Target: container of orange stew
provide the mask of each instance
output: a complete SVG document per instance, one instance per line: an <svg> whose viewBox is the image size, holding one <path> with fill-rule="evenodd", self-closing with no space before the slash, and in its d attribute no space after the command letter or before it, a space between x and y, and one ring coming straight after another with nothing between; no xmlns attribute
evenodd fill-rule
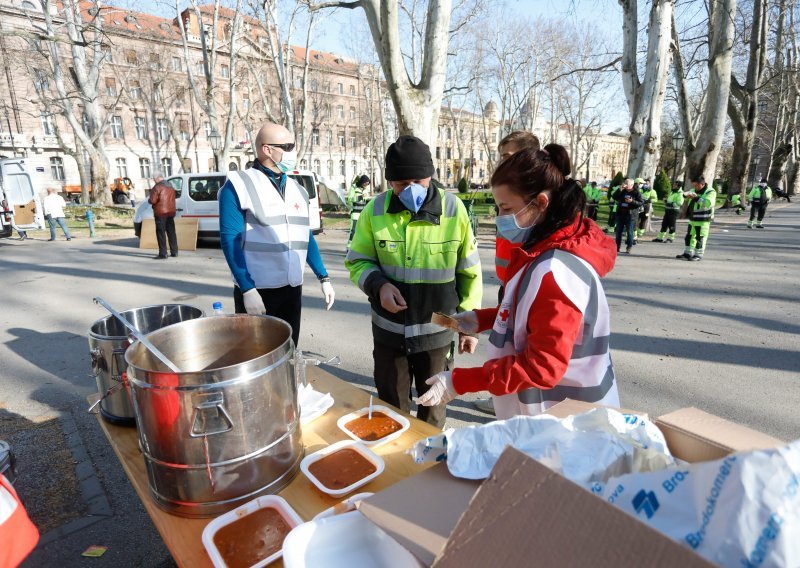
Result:
<svg viewBox="0 0 800 568"><path fill-rule="evenodd" d="M393 440L397 438L410 428L409 420L386 406L378 405L372 405L372 419L369 418L369 407L363 408L341 417L337 422L337 426L352 439L361 443L370 448L374 448Z"/></svg>
<svg viewBox="0 0 800 568"><path fill-rule="evenodd" d="M304 458L300 465L301 470L320 491L332 496L341 496L349 494L356 489L365 485L377 477L384 471L385 465L383 459L361 444L354 441L342 441L329 446Z"/></svg>

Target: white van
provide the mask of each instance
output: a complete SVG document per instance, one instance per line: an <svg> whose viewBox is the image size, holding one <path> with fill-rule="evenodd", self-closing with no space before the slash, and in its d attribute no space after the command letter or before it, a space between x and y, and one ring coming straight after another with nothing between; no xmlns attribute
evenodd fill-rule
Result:
<svg viewBox="0 0 800 568"><path fill-rule="evenodd" d="M185 174L170 177L165 180L176 190L176 217L191 218L198 218L198 238L219 238L219 210L217 195L227 178L225 174L214 172L209 173ZM322 226L316 176L311 170L295 170L287 174L305 189L309 196L309 204L310 226L315 235L322 232ZM143 219L153 218L152 208L145 198L137 208L134 217L134 226L136 237L140 236Z"/></svg>
<svg viewBox="0 0 800 568"><path fill-rule="evenodd" d="M11 237L15 229L22 231L44 229L43 209L39 199L34 190L31 174L22 158L6 158L0 160L0 237Z"/></svg>

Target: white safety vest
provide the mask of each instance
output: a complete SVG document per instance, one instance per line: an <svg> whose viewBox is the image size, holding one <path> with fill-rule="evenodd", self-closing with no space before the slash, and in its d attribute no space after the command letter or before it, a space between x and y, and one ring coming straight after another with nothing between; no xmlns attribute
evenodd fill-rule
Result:
<svg viewBox="0 0 800 568"><path fill-rule="evenodd" d="M256 288L273 288L302 285L309 239L309 198L307 192L290 177L286 178L284 199L268 176L255 168L228 172L228 178L236 192L241 208L245 211L246 223L243 247L247 269L254 281Z"/></svg>
<svg viewBox="0 0 800 568"><path fill-rule="evenodd" d="M559 250L552 250L544 253L528 266L516 273L507 284L489 340L487 358L496 359L522 352L526 349L528 336L527 326L529 313L545 275L552 272L559 287L583 315L583 326L578 335L563 379L552 389L531 388L493 398L497 418L503 420L518 415L536 415L567 398L615 407L619 406L618 392L609 348L610 326L609 309L598 274L590 265L575 255Z"/></svg>

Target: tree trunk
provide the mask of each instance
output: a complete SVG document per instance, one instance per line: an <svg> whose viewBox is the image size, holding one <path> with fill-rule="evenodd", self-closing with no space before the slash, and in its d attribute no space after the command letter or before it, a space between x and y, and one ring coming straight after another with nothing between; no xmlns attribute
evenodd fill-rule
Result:
<svg viewBox="0 0 800 568"><path fill-rule="evenodd" d="M632 177L652 177L655 170L661 143L661 120L666 90L667 77L671 61L670 52L671 29L675 0L652 0L648 30L648 40L644 78L640 82L637 67L638 27L638 0L618 0L623 9L623 47L622 70L623 85L630 113L630 147L628 175Z"/></svg>

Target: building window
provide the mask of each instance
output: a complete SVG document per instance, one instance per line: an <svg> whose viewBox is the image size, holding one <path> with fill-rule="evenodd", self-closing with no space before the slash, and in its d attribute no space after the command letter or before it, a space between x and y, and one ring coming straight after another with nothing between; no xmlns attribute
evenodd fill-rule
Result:
<svg viewBox="0 0 800 568"><path fill-rule="evenodd" d="M105 79L106 95L112 97L117 97L116 79L108 77Z"/></svg>
<svg viewBox="0 0 800 568"><path fill-rule="evenodd" d="M317 79L311 79L310 82L310 90L313 91L317 91L318 89L318 83Z"/></svg>
<svg viewBox="0 0 800 568"><path fill-rule="evenodd" d="M239 169L237 163L232 161L233 162L229 162L228 166L228 170L231 171L236 171Z"/></svg>
<svg viewBox="0 0 800 568"><path fill-rule="evenodd" d="M110 127L111 125L111 132L112 138L117 139L123 139L123 131L122 120L119 115L115 115L111 117Z"/></svg>
<svg viewBox="0 0 800 568"><path fill-rule="evenodd" d="M33 11L37 11L36 5L31 2L27 0L26 0L22 2L21 6L23 10Z"/></svg>
<svg viewBox="0 0 800 568"><path fill-rule="evenodd" d="M138 64L138 58L135 50L129 49L125 51L125 58L127 63L131 65L135 65Z"/></svg>
<svg viewBox="0 0 800 568"><path fill-rule="evenodd" d="M320 142L319 129L315 128L312 131L312 144L315 145L319 145Z"/></svg>
<svg viewBox="0 0 800 568"><path fill-rule="evenodd" d="M53 179L59 181L63 181L65 180L63 160L61 157L51 157L50 160L51 174Z"/></svg>
<svg viewBox="0 0 800 568"><path fill-rule="evenodd" d="M317 175L321 175L321 167L320 160L316 159L318 160L314 160L314 171Z"/></svg>
<svg viewBox="0 0 800 568"><path fill-rule="evenodd" d="M172 176L172 159L167 157L164 158L162 158L161 163L163 174L165 176Z"/></svg>
<svg viewBox="0 0 800 568"><path fill-rule="evenodd" d="M350 119L355 119L356 117L356 108L353 106L351 106L350 109Z"/></svg>
<svg viewBox="0 0 800 568"><path fill-rule="evenodd" d="M441 148L437 146L436 148L435 155L436 159L440 159L441 155Z"/></svg>
<svg viewBox="0 0 800 568"><path fill-rule="evenodd" d="M185 104L185 88L183 87L176 87L175 95L176 103L176 104L180 106L184 104Z"/></svg>
<svg viewBox="0 0 800 568"><path fill-rule="evenodd" d="M350 85L350 95L355 97L356 93L355 85Z"/></svg>
<svg viewBox="0 0 800 568"><path fill-rule="evenodd" d="M137 100L141 98L141 89L140 85L138 81L132 81L130 85L129 91L130 99L133 100Z"/></svg>
<svg viewBox="0 0 800 568"><path fill-rule="evenodd" d="M243 93L242 98L242 104L243 110L245 113L249 112L250 108L250 104L249 95Z"/></svg>
<svg viewBox="0 0 800 568"><path fill-rule="evenodd" d="M189 129L188 120L182 119L179 122L180 139L183 141L188 141L190 137L189 134Z"/></svg>
<svg viewBox="0 0 800 568"><path fill-rule="evenodd" d="M35 88L39 91L45 91L49 89L49 82L47 76L43 70L39 69L34 69L35 81Z"/></svg>
<svg viewBox="0 0 800 568"><path fill-rule="evenodd" d="M204 125L204 133L206 138L209 138L212 132L212 130L210 122L205 122Z"/></svg>
<svg viewBox="0 0 800 568"><path fill-rule="evenodd" d="M449 160L451 159L452 155L452 150L451 148L447 148L446 151L446 159Z"/></svg>
<svg viewBox="0 0 800 568"><path fill-rule="evenodd" d="M355 149L357 144L356 136L355 134L351 134L350 139L350 147L351 149Z"/></svg>
<svg viewBox="0 0 800 568"><path fill-rule="evenodd" d="M173 56L171 59L171 67L173 71L182 71L182 59L179 57Z"/></svg>
<svg viewBox="0 0 800 568"><path fill-rule="evenodd" d="M149 56L149 65L152 70L157 70L161 69L160 59L159 55L155 53L151 53Z"/></svg>
<svg viewBox="0 0 800 568"><path fill-rule="evenodd" d="M452 135L452 131L450 127L447 127L446 130L446 139L449 140L451 139Z"/></svg>
<svg viewBox="0 0 800 568"><path fill-rule="evenodd" d="M358 168L357 163L354 159L352 162L351 160L351 167L353 175L355 176L356 173Z"/></svg>
<svg viewBox="0 0 800 568"><path fill-rule="evenodd" d="M337 112L337 117L340 119L344 119L344 110L342 105L338 105L336 108Z"/></svg>
<svg viewBox="0 0 800 568"><path fill-rule="evenodd" d="M346 165L345 160L340 160L339 165L340 175L345 176L346 176Z"/></svg>
<svg viewBox="0 0 800 568"><path fill-rule="evenodd" d="M159 140L165 141L168 140L169 134L169 130L168 123L166 119L161 118L157 120L157 131Z"/></svg>
<svg viewBox="0 0 800 568"><path fill-rule="evenodd" d="M140 158L139 160L140 170L140 174L141 178L146 179L151 178L151 163L149 159L145 158Z"/></svg>
<svg viewBox="0 0 800 568"><path fill-rule="evenodd" d="M43 133L50 136L55 135L55 124L54 126L52 115L42 110L41 117Z"/></svg>
<svg viewBox="0 0 800 568"><path fill-rule="evenodd" d="M333 160L328 160L327 167L328 165L328 177L333 177L334 173L334 165Z"/></svg>
<svg viewBox="0 0 800 568"><path fill-rule="evenodd" d="M307 170L307 161L306 159L302 159L300 163L300 169L303 170Z"/></svg>
<svg viewBox="0 0 800 568"><path fill-rule="evenodd" d="M137 139L142 140L148 140L147 123L146 118L142 117L134 117L134 123L136 134Z"/></svg>
<svg viewBox="0 0 800 568"><path fill-rule="evenodd" d="M344 88L343 83L338 83L337 87L338 91L338 94L343 94L344 92Z"/></svg>
<svg viewBox="0 0 800 568"><path fill-rule="evenodd" d="M365 96L368 101L371 97L371 89L370 87L366 87L365 90Z"/></svg>
<svg viewBox="0 0 800 568"><path fill-rule="evenodd" d="M338 134L338 142L340 147L345 147L345 132L341 130Z"/></svg>
<svg viewBox="0 0 800 568"><path fill-rule="evenodd" d="M220 73L223 78L228 78L230 77L230 73L229 66L224 64L221 65Z"/></svg>
<svg viewBox="0 0 800 568"><path fill-rule="evenodd" d="M327 118L331 118L332 114L331 113L331 105L327 104L326 106L325 104L325 115Z"/></svg>
<svg viewBox="0 0 800 568"><path fill-rule="evenodd" d="M124 178L128 177L126 158L116 158L117 177Z"/></svg>

